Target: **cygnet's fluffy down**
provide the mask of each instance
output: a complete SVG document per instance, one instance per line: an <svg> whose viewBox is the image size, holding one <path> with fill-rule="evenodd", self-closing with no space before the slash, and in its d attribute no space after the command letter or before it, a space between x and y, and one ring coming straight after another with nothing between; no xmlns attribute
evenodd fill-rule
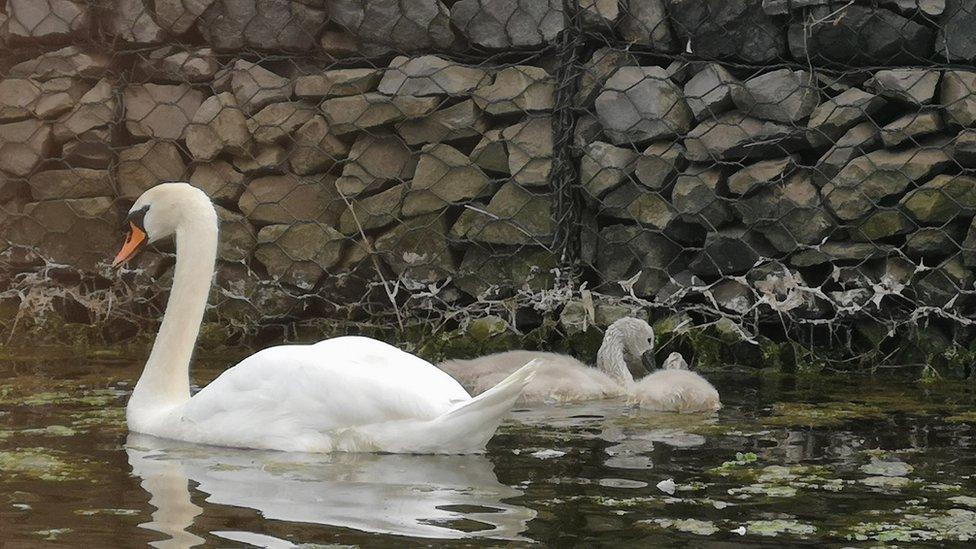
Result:
<svg viewBox="0 0 976 549"><path fill-rule="evenodd" d="M687 363L679 353L672 353L665 362L664 367L646 376L636 383L628 400L642 408L653 411L688 413L717 411L722 407L718 392L709 382L696 373L689 371Z"/></svg>
<svg viewBox="0 0 976 549"><path fill-rule="evenodd" d="M624 394L623 386L601 370L587 366L578 360L570 356L546 352L515 350L467 360L450 360L440 363L438 367L453 377L474 396L487 390L529 361L536 359L541 361L532 380L524 389L518 402L522 404L549 402L563 403L615 397Z"/></svg>

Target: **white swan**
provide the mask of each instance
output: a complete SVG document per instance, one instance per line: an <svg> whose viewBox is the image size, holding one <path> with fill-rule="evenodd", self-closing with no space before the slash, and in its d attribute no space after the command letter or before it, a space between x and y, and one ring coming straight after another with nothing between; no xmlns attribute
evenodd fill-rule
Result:
<svg viewBox="0 0 976 549"><path fill-rule="evenodd" d="M218 219L212 203L203 192L185 183L163 183L144 192L130 209L128 217L129 234L114 263L117 267L135 255L145 243L176 234L176 261L172 291L154 346L127 405L126 420L131 431L172 439L223 446L309 452L477 453L482 450L531 377L536 365L528 364L474 399L459 383L426 361L379 341L363 337L340 337L309 345L278 346L260 351L231 368L191 398L189 383L189 364L207 302L218 246Z"/></svg>
<svg viewBox="0 0 976 549"><path fill-rule="evenodd" d="M523 391L518 403L529 404L547 402L566 403L615 397L629 394L634 382L630 369L643 373L645 367L653 368L653 330L645 321L634 318L622 318L611 324L607 329L597 356L597 368L590 367L571 356L553 353L517 350L499 353L466 360L447 360L437 365L474 394L482 393L529 361L537 359L539 366L534 377Z"/></svg>
<svg viewBox="0 0 976 549"><path fill-rule="evenodd" d="M696 373L689 371L687 363L680 353L672 352L666 360L662 369L651 373L641 379L634 385L627 401L647 410L685 413L718 411L721 407L720 397L713 385Z"/></svg>

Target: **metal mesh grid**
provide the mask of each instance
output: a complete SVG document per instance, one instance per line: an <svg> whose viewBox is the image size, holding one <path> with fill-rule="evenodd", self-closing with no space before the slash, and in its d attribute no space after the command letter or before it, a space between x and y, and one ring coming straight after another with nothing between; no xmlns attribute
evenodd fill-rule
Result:
<svg viewBox="0 0 976 549"><path fill-rule="evenodd" d="M106 266L118 243L120 218L139 193L163 180L187 180L213 197L222 221L219 261L210 314L220 341L237 342L267 335L394 329L405 341L423 332L423 343L494 316L541 346L565 347L621 314L646 315L657 323L662 352L689 345L700 361L851 365L959 363L969 359L976 257L976 132L976 41L966 25L976 20L974 0L851 2L819 0L422 0L154 0L0 0L0 248L0 320L8 337L20 330L84 324L109 341L131 337L159 318L172 268L171 248L143 256L119 275Z"/></svg>

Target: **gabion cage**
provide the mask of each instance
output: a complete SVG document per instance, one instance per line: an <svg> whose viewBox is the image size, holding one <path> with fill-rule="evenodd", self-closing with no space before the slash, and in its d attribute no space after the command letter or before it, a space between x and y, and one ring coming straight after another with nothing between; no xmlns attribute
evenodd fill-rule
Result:
<svg viewBox="0 0 976 549"><path fill-rule="evenodd" d="M662 350L700 340L699 359L756 363L769 359L855 365L951 363L971 355L976 234L976 32L976 0L415 0L0 0L0 320L6 334L73 325L93 326L106 341L125 339L152 325L161 313L173 259L165 245L116 274L109 269L126 209L142 192L161 181L186 180L211 195L222 223L218 266L209 319L229 329L228 341L310 324L349 332L392 327L401 338L418 326L427 335L467 329L476 319L495 318L515 334L543 333L536 344L556 347L625 313L655 320Z"/></svg>

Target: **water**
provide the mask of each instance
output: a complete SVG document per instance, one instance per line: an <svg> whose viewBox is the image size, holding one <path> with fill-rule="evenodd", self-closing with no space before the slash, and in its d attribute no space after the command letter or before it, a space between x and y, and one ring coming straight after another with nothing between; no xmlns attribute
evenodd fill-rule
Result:
<svg viewBox="0 0 976 549"><path fill-rule="evenodd" d="M831 381L713 376L727 406L715 417L641 413L618 401L517 411L482 456L309 455L210 448L126 434L123 406L142 365L99 361L23 360L0 362L0 546L174 547L471 546L522 546L537 542L563 546L629 544L652 546L871 546L968 545L976 532L976 387L963 382L928 385L864 378ZM218 374L220 364L207 364L194 372L202 384Z"/></svg>

